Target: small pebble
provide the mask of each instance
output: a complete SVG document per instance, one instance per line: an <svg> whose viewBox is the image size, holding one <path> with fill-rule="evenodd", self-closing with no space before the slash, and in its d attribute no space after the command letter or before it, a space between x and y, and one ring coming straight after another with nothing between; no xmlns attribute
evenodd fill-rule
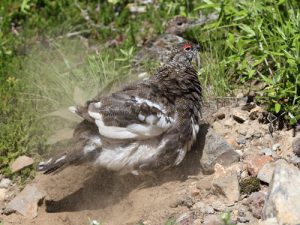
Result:
<svg viewBox="0 0 300 225"><path fill-rule="evenodd" d="M259 138L262 137L262 133L260 132L257 132L253 133L253 135L255 138Z"/></svg>
<svg viewBox="0 0 300 225"><path fill-rule="evenodd" d="M294 155L290 158L290 162L294 164L299 164L300 162L300 157L299 157L295 155Z"/></svg>
<svg viewBox="0 0 300 225"><path fill-rule="evenodd" d="M280 149L280 145L281 144L277 143L273 145L272 148L273 151L276 151Z"/></svg>
<svg viewBox="0 0 300 225"><path fill-rule="evenodd" d="M273 150L269 148L265 148L259 151L260 156L261 155L272 156L273 154Z"/></svg>
<svg viewBox="0 0 300 225"><path fill-rule="evenodd" d="M0 183L0 188L8 188L11 184L12 181L11 180L7 178L3 178Z"/></svg>
<svg viewBox="0 0 300 225"><path fill-rule="evenodd" d="M293 151L296 156L300 157L300 138L298 137L299 138L295 138L292 143L292 145Z"/></svg>
<svg viewBox="0 0 300 225"><path fill-rule="evenodd" d="M237 139L237 143L240 144L246 144L246 138L243 136L239 136Z"/></svg>

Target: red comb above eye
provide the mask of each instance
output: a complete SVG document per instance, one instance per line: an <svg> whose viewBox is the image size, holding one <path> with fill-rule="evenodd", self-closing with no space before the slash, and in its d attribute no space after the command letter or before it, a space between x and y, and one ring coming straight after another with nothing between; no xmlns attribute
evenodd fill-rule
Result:
<svg viewBox="0 0 300 225"><path fill-rule="evenodd" d="M185 49L192 48L191 44L186 44L188 43L184 44L183 48Z"/></svg>

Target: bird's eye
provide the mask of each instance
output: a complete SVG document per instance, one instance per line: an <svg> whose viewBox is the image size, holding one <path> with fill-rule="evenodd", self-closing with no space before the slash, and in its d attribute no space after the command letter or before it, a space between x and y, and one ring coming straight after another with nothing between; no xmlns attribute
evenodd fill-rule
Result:
<svg viewBox="0 0 300 225"><path fill-rule="evenodd" d="M184 24L181 22L177 22L178 27L179 26L182 26Z"/></svg>
<svg viewBox="0 0 300 225"><path fill-rule="evenodd" d="M193 48L192 47L190 44L186 44L183 46L184 50L189 51Z"/></svg>

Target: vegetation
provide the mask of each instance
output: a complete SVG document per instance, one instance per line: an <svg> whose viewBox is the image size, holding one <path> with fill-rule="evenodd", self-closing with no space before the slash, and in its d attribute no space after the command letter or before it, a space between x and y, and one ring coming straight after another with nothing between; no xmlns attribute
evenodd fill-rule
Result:
<svg viewBox="0 0 300 225"><path fill-rule="evenodd" d="M188 32L186 36L200 43L201 47L202 68L199 72L199 77L208 96L219 96L230 95L232 90L243 85L243 89L254 90L257 94L257 101L267 106L269 111L275 115L283 117L288 123L295 125L300 119L299 99L300 47L300 21L299 0L264 0L258 1L236 0L206 0L202 1L192 0L182 0L174 2L169 0L160 0L146 6L145 13L130 13L130 5L133 1L104 0L98 1L66 0L62 1L46 0L2 0L0 7L0 173L12 176L8 165L19 156L24 154L38 157L48 152L53 143L67 137L70 133L67 127L72 127L76 119L67 114L66 107L75 104L81 103L95 95L98 91L107 92L114 88L114 85L129 79L134 72L130 65L135 52L149 39L163 32L163 23L177 14L196 18L200 14L219 13L219 20ZM152 63L144 62L144 70L153 71ZM26 171L22 174L26 177L31 174ZM117 42L117 47L114 47L113 41ZM63 118L57 117L59 111Z"/></svg>
<svg viewBox="0 0 300 225"><path fill-rule="evenodd" d="M254 177L248 177L250 178L246 178L240 181L242 182L240 182L241 192L243 194L250 194L254 192L256 192L260 190L260 180L258 178Z"/></svg>

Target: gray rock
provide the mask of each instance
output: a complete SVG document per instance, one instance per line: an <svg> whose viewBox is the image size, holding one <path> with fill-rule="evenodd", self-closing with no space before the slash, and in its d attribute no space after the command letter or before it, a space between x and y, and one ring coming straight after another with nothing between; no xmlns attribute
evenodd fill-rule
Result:
<svg viewBox="0 0 300 225"><path fill-rule="evenodd" d="M215 176L212 182L212 192L217 195L221 195L226 197L228 199L228 203L231 204L239 200L240 192L240 188L236 171L229 170L227 171L222 167L218 164L214 167L216 168Z"/></svg>
<svg viewBox="0 0 300 225"><path fill-rule="evenodd" d="M7 188L11 185L12 181L11 180L7 178L3 178L0 182L0 188Z"/></svg>
<svg viewBox="0 0 300 225"><path fill-rule="evenodd" d="M265 201L266 195L262 192L253 192L248 198L246 202L246 203L248 206L250 211L254 217L258 219L262 218L262 212Z"/></svg>
<svg viewBox="0 0 300 225"><path fill-rule="evenodd" d="M175 223L175 225L193 225L194 219L195 221L195 216L193 212L188 212L181 214L178 218Z"/></svg>
<svg viewBox="0 0 300 225"><path fill-rule="evenodd" d="M198 202L194 204L193 209L195 210L199 210L201 213L206 214L213 214L214 212L214 208L211 206L203 202Z"/></svg>
<svg viewBox="0 0 300 225"><path fill-rule="evenodd" d="M282 159L280 159L275 162L267 163L260 169L258 173L257 178L262 181L269 184L271 181L275 167L276 167L276 165L283 163L287 162L286 161Z"/></svg>
<svg viewBox="0 0 300 225"><path fill-rule="evenodd" d="M248 129L245 127L243 128L241 128L236 131L241 135L246 136L247 134Z"/></svg>
<svg viewBox="0 0 300 225"><path fill-rule="evenodd" d="M220 225L224 224L221 218L221 216L213 215L205 215L204 218L203 225Z"/></svg>
<svg viewBox="0 0 300 225"><path fill-rule="evenodd" d="M295 165L300 163L300 157L299 157L295 155L294 155L290 158L290 162L294 164L295 164Z"/></svg>
<svg viewBox="0 0 300 225"><path fill-rule="evenodd" d="M265 205L263 211L263 219L277 218L278 224L299 224L300 218L300 188L300 173L299 169L294 166L284 162L276 165L272 179L270 183L269 192L266 199Z"/></svg>
<svg viewBox="0 0 300 225"><path fill-rule="evenodd" d="M213 168L216 163L218 163L226 167L229 166L235 162L239 162L239 156L231 145L229 145L225 139L216 133L213 129L209 128L205 138L205 143L203 149L202 158L201 156L200 162L203 168L203 171L207 173L211 173L213 172Z"/></svg>
<svg viewBox="0 0 300 225"><path fill-rule="evenodd" d="M259 151L260 156L261 155L263 155L272 156L273 154L273 150L269 148L265 148Z"/></svg>
<svg viewBox="0 0 300 225"><path fill-rule="evenodd" d="M18 212L24 216L32 219L36 217L37 215L38 202L42 199L44 198L45 194L37 189L37 187L33 185L28 185L17 196L9 202L6 208L9 209L13 210Z"/></svg>
<svg viewBox="0 0 300 225"><path fill-rule="evenodd" d="M237 220L239 223L246 223L250 221L249 218L245 217L238 217Z"/></svg>
<svg viewBox="0 0 300 225"><path fill-rule="evenodd" d="M32 158L25 156L21 156L19 157L12 163L10 167L12 172L14 173L15 172L22 170L22 169L27 167L33 165L34 162Z"/></svg>
<svg viewBox="0 0 300 225"><path fill-rule="evenodd" d="M300 157L300 137L296 138L295 138L292 143L292 145L293 151L296 156Z"/></svg>
<svg viewBox="0 0 300 225"><path fill-rule="evenodd" d="M246 144L246 138L243 136L239 136L236 141L237 141L238 144Z"/></svg>
<svg viewBox="0 0 300 225"><path fill-rule="evenodd" d="M253 135L253 137L258 138L262 137L264 135L260 132L254 132Z"/></svg>
<svg viewBox="0 0 300 225"><path fill-rule="evenodd" d="M273 145L272 148L273 151L276 151L280 149L280 145L281 144L277 143Z"/></svg>
<svg viewBox="0 0 300 225"><path fill-rule="evenodd" d="M225 211L226 207L225 204L217 200L218 201L214 201L212 204L212 207L217 211L221 212Z"/></svg>
<svg viewBox="0 0 300 225"><path fill-rule="evenodd" d="M248 140L249 140L253 138L253 135L249 133L246 133L248 134L244 137Z"/></svg>

